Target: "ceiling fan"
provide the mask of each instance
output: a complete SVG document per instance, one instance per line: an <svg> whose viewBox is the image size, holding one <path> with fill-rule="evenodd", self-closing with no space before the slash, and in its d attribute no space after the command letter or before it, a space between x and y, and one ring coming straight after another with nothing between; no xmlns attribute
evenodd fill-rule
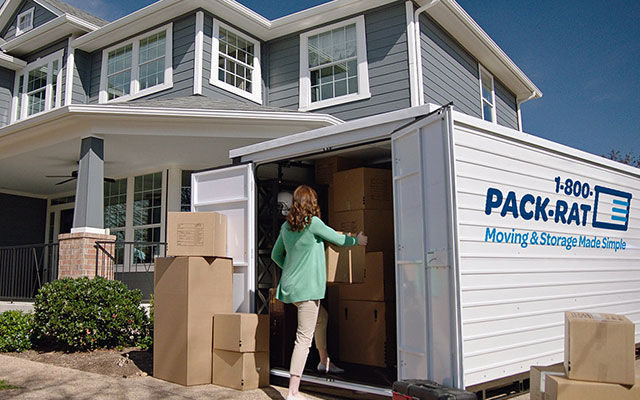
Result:
<svg viewBox="0 0 640 400"><path fill-rule="evenodd" d="M51 178L69 178L65 180L64 180L60 182L56 183L56 185L61 185L74 180L78 178L78 171L76 170L71 172L71 175L57 176L46 176L44 177ZM106 177L104 179L105 182L114 183L116 182L115 179Z"/></svg>

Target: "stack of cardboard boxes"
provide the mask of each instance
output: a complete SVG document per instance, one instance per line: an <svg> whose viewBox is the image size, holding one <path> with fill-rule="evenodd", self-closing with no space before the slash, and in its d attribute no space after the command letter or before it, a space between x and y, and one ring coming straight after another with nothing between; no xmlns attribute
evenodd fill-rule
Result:
<svg viewBox="0 0 640 400"><path fill-rule="evenodd" d="M640 400L640 370L635 370L635 328L633 323L624 316L611 314L578 312L566 312L565 317L565 355L564 364L543 367L533 366L530 373L531 391L531 400Z"/></svg>
<svg viewBox="0 0 640 400"><path fill-rule="evenodd" d="M241 390L248 390L269 385L269 319L268 315L232 313L214 315L213 361L212 366L214 384Z"/></svg>
<svg viewBox="0 0 640 400"><path fill-rule="evenodd" d="M326 248L328 285L339 284L328 288L329 313L330 317L329 331L337 332L339 344L338 349L340 361L380 367L393 366L395 351L395 308L394 239L392 179L390 170L370 168L347 168L355 166L355 162L334 157L316 162L316 182L329 184L329 226L341 232L346 232L354 236L363 231L368 237L367 247L342 248L330 245Z"/></svg>
<svg viewBox="0 0 640 400"><path fill-rule="evenodd" d="M154 280L154 377L188 386L213 383L244 390L269 385L268 321L267 316L233 313L233 264L231 259L226 257L226 219L224 215L213 212L184 213L170 212L167 219L167 257L155 259ZM214 315L215 319L215 338L214 342Z"/></svg>

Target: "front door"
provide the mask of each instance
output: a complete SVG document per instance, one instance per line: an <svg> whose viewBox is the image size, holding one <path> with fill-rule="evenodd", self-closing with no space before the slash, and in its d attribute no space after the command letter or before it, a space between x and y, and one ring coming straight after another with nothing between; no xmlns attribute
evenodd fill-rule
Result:
<svg viewBox="0 0 640 400"><path fill-rule="evenodd" d="M52 206L49 207L49 225L47 243L58 243L58 234L70 233L73 225L74 209L74 203L68 203Z"/></svg>

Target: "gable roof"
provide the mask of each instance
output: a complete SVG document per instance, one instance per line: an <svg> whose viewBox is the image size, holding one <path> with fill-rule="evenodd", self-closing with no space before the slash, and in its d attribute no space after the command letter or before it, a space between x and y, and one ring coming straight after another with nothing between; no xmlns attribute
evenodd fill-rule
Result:
<svg viewBox="0 0 640 400"><path fill-rule="evenodd" d="M72 16L98 28L108 24L109 22L105 20L58 0L33 0L34 2L50 11L58 17L65 15ZM11 18L18 7L22 4L23 0L6 0L0 9L0 27L4 27L9 23Z"/></svg>
<svg viewBox="0 0 640 400"><path fill-rule="evenodd" d="M109 23L108 21L77 8L58 0L33 0L39 3L46 3L61 12L57 15L66 14L73 15L90 23L99 27L101 27Z"/></svg>

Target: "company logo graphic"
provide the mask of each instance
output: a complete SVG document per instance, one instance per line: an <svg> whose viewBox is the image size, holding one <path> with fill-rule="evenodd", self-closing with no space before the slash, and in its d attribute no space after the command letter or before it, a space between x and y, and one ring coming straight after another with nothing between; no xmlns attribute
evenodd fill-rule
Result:
<svg viewBox="0 0 640 400"><path fill-rule="evenodd" d="M613 189L599 186L595 186L595 190L594 213L592 225L596 228L602 228L606 229L626 231L628 228L631 194Z"/></svg>

